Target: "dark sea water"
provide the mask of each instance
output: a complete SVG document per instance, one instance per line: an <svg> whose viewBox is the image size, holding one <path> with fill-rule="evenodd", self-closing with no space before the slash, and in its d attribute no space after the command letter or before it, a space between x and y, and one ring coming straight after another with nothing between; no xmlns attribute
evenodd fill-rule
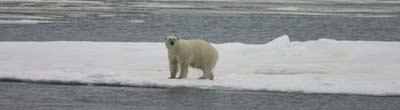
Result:
<svg viewBox="0 0 400 110"><path fill-rule="evenodd" d="M382 97L370 96L348 95L305 94L303 93L286 93L264 92L228 91L201 90L186 88L172 88L168 89L148 88L116 87L82 86L37 84L27 83L18 83L0 82L0 108L6 110L397 110L400 106L400 97Z"/></svg>
<svg viewBox="0 0 400 110"><path fill-rule="evenodd" d="M163 38L168 35L174 35L189 39L205 39L215 43L238 42L255 44L264 43L282 35L287 34L293 40L298 41L315 40L321 38L325 38L341 40L394 41L400 41L400 5L394 4L350 4L328 3L307 4L289 3L239 3L217 2L128 2L117 0L110 0L105 3L97 4L68 4L60 5L50 3L34 4L28 9L21 3L4 3L0 6L13 8L0 10L0 14L3 14L3 19L16 19L6 17L10 15L25 15L47 17L51 18L52 23L27 24L0 24L0 41L106 41L129 42L162 42ZM94 7L93 9L84 7Z"/></svg>

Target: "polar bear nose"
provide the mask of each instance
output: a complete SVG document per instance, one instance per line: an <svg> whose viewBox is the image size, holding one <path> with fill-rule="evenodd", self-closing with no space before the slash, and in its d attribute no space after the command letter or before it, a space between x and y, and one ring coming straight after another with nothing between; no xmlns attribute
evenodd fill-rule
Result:
<svg viewBox="0 0 400 110"><path fill-rule="evenodd" d="M174 42L170 42L170 45L174 45Z"/></svg>

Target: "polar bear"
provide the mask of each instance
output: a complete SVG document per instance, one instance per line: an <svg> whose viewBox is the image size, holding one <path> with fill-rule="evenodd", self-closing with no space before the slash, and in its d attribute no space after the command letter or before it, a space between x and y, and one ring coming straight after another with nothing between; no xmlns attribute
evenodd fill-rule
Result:
<svg viewBox="0 0 400 110"><path fill-rule="evenodd" d="M187 77L188 69L189 64L191 67L200 69L203 71L203 75L198 79L208 79L213 80L214 76L212 71L216 65L218 58L218 54L217 49L207 42L203 40L188 40L180 39L174 36L169 36L166 38L165 44L168 50L168 54L170 73L170 79L174 79L175 78L179 68L180 68L180 75L178 79L186 78Z"/></svg>

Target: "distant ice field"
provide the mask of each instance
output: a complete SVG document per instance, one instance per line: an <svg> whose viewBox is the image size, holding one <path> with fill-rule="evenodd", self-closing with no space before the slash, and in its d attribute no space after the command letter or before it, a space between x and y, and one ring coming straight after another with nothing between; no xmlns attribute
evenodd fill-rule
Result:
<svg viewBox="0 0 400 110"><path fill-rule="evenodd" d="M114 42L68 42L64 41L56 42L0 42L0 75L0 79L10 79L36 81L50 81L67 82L114 84L124 85L160 87L183 87L224 90L280 91L288 92L350 94L377 95L381 96L394 95L400 95L400 42L364 41L339 41L328 39L323 39L300 42L296 41L290 41L288 36L284 35L266 44L249 44L235 43L213 44L219 51L220 59L215 70L215 80L200 80L196 78L201 76L201 71L194 69L189 69L189 78L180 80L169 78L167 51L163 43L132 42L128 43Z"/></svg>

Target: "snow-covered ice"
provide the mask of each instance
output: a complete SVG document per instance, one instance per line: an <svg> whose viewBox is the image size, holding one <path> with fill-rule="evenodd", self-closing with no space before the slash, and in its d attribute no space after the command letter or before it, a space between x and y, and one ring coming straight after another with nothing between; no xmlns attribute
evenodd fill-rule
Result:
<svg viewBox="0 0 400 110"><path fill-rule="evenodd" d="M106 42L68 42L64 41L54 42L0 42L0 78L11 78L31 80L74 81L86 83L116 83L128 85L145 86L175 87L179 86L212 89L257 90L282 91L300 91L308 93L334 93L380 95L400 95L400 42L362 41L339 41L328 39L322 39L302 42L296 41L290 41L288 36L284 35L266 44L258 45L237 43L215 44L221 56L215 71L215 81L196 79L201 75L201 71L194 69L189 69L189 79L177 80L168 79L169 75L167 53L163 43L148 43L144 42L136 43Z"/></svg>

